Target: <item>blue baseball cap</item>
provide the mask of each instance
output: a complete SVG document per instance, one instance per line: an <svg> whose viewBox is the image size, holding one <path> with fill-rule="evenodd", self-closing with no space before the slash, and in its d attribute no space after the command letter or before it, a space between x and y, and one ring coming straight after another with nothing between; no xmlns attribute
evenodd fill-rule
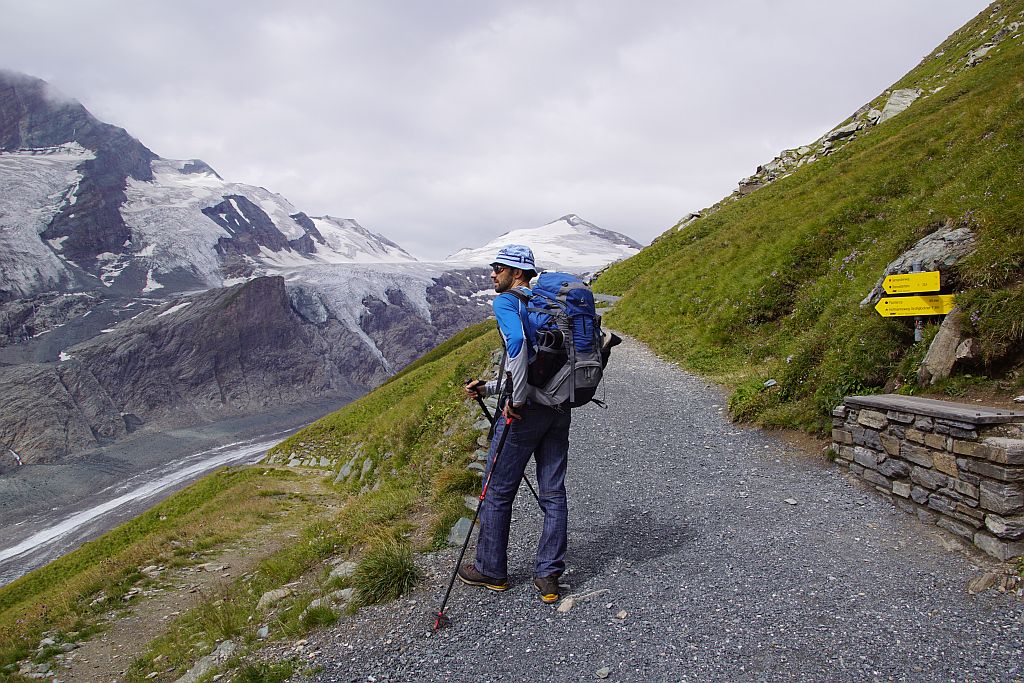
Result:
<svg viewBox="0 0 1024 683"><path fill-rule="evenodd" d="M513 268L517 268L527 271L536 271L534 255L531 249L524 245L511 244L504 247L499 251L497 257L490 265L505 265Z"/></svg>

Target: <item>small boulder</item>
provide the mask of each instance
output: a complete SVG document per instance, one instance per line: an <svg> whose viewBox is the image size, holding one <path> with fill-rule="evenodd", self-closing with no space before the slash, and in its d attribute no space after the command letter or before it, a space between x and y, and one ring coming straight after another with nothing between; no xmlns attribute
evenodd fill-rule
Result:
<svg viewBox="0 0 1024 683"><path fill-rule="evenodd" d="M975 66L982 61L995 46L995 44L990 42L974 50L970 51L967 57L967 66L971 67Z"/></svg>
<svg viewBox="0 0 1024 683"><path fill-rule="evenodd" d="M845 138L854 135L860 128L862 124L856 120L846 125L835 129L826 135L825 140L828 141L833 141Z"/></svg>
<svg viewBox="0 0 1024 683"><path fill-rule="evenodd" d="M921 239L896 259L888 264L875 286L860 303L861 307L873 306L886 294L882 285L887 275L912 273L916 263L922 271L932 271L937 270L941 273L940 278L945 281L951 269L961 259L975 250L975 236L969 227L958 227L952 223L946 223L935 231Z"/></svg>
<svg viewBox="0 0 1024 683"><path fill-rule="evenodd" d="M358 567L357 563L349 560L338 560L335 564L330 573L328 579L341 579L349 577L353 575Z"/></svg>
<svg viewBox="0 0 1024 683"><path fill-rule="evenodd" d="M213 653L202 658L185 674L175 681L175 683L195 683L203 678L215 667L227 661L234 653L237 647L232 641L228 640L221 643Z"/></svg>
<svg viewBox="0 0 1024 683"><path fill-rule="evenodd" d="M917 89L901 89L892 92L885 105L878 119L877 123L881 124L906 110L921 95L921 91Z"/></svg>
<svg viewBox="0 0 1024 683"><path fill-rule="evenodd" d="M279 602L293 593L293 589L285 587L269 591L263 594L259 600L257 605L257 609L262 610L267 608Z"/></svg>
<svg viewBox="0 0 1024 683"><path fill-rule="evenodd" d="M461 546L466 540L472 529L472 520L466 517L461 517L455 524L450 531L447 540L448 544L454 546Z"/></svg>
<svg viewBox="0 0 1024 683"><path fill-rule="evenodd" d="M355 593L354 588L345 588L345 589L334 591L329 595L330 599L338 606L343 607L349 604L354 599Z"/></svg>
<svg viewBox="0 0 1024 683"><path fill-rule="evenodd" d="M959 308L955 308L946 316L931 343L925 357L918 370L918 385L924 387L949 377L957 360L957 351L963 340L961 328L961 314Z"/></svg>

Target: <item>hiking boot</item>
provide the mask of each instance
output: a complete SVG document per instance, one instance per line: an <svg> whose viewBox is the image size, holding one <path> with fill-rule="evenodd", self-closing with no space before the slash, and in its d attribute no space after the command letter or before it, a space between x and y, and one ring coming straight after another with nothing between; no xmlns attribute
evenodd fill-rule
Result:
<svg viewBox="0 0 1024 683"><path fill-rule="evenodd" d="M463 565L459 568L457 573L458 577L463 583L473 586L481 586L494 591L504 591L508 589L509 585L507 579L498 579L486 576L476 570L473 563L468 563Z"/></svg>
<svg viewBox="0 0 1024 683"><path fill-rule="evenodd" d="M551 576L534 578L534 584L540 595L540 599L545 603L550 604L558 601L561 596L560 592L561 588L558 582L559 575L556 574Z"/></svg>

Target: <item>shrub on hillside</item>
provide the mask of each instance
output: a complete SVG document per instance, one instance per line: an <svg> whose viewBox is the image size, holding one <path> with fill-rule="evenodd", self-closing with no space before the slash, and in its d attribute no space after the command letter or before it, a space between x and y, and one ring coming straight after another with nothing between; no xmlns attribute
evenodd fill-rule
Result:
<svg viewBox="0 0 1024 683"><path fill-rule="evenodd" d="M360 603L366 605L391 601L409 592L422 577L421 571L415 566L411 547L407 544L391 538L382 538L375 543L366 554L353 575L353 583Z"/></svg>

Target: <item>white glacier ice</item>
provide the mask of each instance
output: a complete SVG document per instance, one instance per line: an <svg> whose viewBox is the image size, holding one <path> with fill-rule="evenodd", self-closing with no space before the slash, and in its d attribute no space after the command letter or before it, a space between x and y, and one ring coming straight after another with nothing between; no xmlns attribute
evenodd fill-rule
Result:
<svg viewBox="0 0 1024 683"><path fill-rule="evenodd" d="M65 203L73 203L81 174L76 167L96 156L75 142L41 150L19 150L12 152L0 152L0 251L3 267L0 271L0 288L23 294L56 286L69 272L59 253L64 239L44 241L39 236Z"/></svg>
<svg viewBox="0 0 1024 683"><path fill-rule="evenodd" d="M305 236L305 229L290 216L298 213L297 209L282 196L260 187L225 181L209 170L183 172L189 161L158 159L152 162L153 180L148 182L129 179L126 201L120 211L133 233L138 250L134 256L146 259L154 277L178 269L192 272L210 287L230 284L222 276L216 249L218 239L233 237L201 210L215 206L227 199L238 213L244 215L235 196L244 197L260 208L288 240ZM327 244L321 244L314 239L315 252L307 255L289 248L276 251L263 247L256 265L256 275L265 275L315 264L331 263L415 261L413 257L394 245L388 245L354 221L325 217L311 219Z"/></svg>

